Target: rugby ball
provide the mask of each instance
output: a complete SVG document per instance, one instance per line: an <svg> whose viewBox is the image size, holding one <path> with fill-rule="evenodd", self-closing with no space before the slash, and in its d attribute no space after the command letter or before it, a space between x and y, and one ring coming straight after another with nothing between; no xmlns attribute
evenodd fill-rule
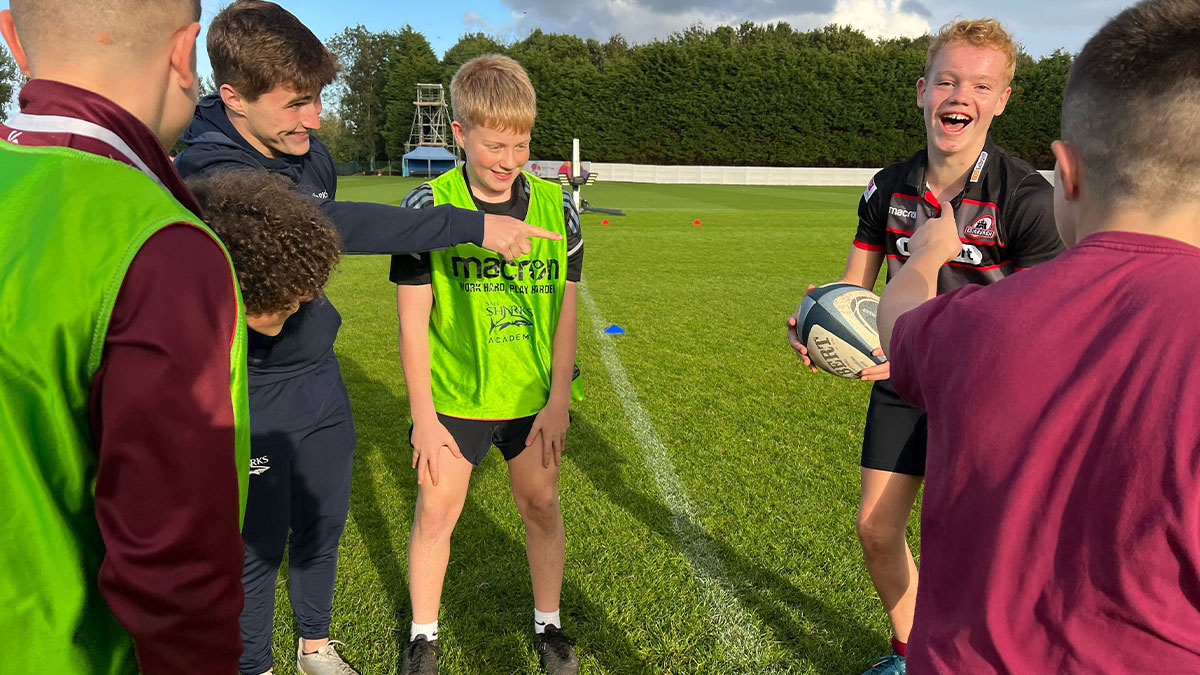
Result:
<svg viewBox="0 0 1200 675"><path fill-rule="evenodd" d="M795 315L797 333L814 365L832 374L846 378L857 378L864 368L883 363L886 359L881 356L874 356L870 353L881 346L875 321L880 297L856 284L836 282L814 288L803 300Z"/></svg>

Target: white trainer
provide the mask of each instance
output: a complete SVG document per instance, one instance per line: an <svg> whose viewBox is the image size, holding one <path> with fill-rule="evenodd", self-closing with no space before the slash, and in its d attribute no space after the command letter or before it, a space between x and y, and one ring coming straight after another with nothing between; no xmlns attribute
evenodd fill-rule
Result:
<svg viewBox="0 0 1200 675"><path fill-rule="evenodd" d="M335 649L335 645L345 645L339 641L332 641L318 649L314 654L303 654L302 640L297 643L297 667L300 673L307 675L360 675L343 660Z"/></svg>

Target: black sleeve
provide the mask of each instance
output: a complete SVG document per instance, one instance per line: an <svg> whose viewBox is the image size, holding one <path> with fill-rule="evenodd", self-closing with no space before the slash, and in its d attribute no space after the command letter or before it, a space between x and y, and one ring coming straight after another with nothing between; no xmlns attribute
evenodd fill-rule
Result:
<svg viewBox="0 0 1200 675"><path fill-rule="evenodd" d="M431 269L429 257L421 253L392 255L389 277L392 282L401 285L426 285L431 283ZM425 182L413 190L405 197L402 203L402 208L411 209L415 212L426 210L432 208L434 200L431 186Z"/></svg>
<svg viewBox="0 0 1200 675"><path fill-rule="evenodd" d="M584 249L580 220L571 192L563 188L563 205L566 234L567 259L566 281L577 282L581 281Z"/></svg>
<svg viewBox="0 0 1200 675"><path fill-rule="evenodd" d="M464 243L483 244L484 213L443 205L417 210L376 203L326 200L317 203L341 235L346 254L402 254L438 250Z"/></svg>
<svg viewBox="0 0 1200 675"><path fill-rule="evenodd" d="M1027 268L1052 259L1064 250L1064 245L1054 223L1053 187L1039 173L1032 173L1025 177L1012 192L1007 217L1010 233L1010 254L1016 268Z"/></svg>
<svg viewBox="0 0 1200 675"><path fill-rule="evenodd" d="M882 171L872 178L859 201L858 210L858 226L854 242L856 247L870 251L883 251L886 234L886 205L889 197L880 186Z"/></svg>

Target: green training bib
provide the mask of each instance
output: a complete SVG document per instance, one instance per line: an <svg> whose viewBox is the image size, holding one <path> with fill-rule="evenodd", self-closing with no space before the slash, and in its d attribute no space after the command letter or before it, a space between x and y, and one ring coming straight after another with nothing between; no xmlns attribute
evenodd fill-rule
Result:
<svg viewBox="0 0 1200 675"><path fill-rule="evenodd" d="M526 222L563 235L563 240L533 239L531 253L515 261L505 261L501 256L473 244L464 244L430 254L434 300L429 327L432 393L436 411L445 415L474 419L511 419L534 415L546 405L550 393L553 337L557 328L565 288L566 246L561 187L525 173L531 192ZM449 204L463 208L476 209L462 170L453 170L430 182L436 204ZM571 401L582 400L582 384L577 377L571 387Z"/></svg>

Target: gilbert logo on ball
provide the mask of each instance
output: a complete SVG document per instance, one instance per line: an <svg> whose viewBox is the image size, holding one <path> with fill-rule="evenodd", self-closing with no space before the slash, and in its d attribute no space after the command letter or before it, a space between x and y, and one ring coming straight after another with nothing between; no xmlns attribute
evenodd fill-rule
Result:
<svg viewBox="0 0 1200 675"><path fill-rule="evenodd" d="M815 288L805 297L795 315L798 336L807 349L814 365L832 374L846 378L856 378L862 369L885 362L883 357L870 355L872 351L880 346L876 323L879 299L874 293L854 284L835 282Z"/></svg>

